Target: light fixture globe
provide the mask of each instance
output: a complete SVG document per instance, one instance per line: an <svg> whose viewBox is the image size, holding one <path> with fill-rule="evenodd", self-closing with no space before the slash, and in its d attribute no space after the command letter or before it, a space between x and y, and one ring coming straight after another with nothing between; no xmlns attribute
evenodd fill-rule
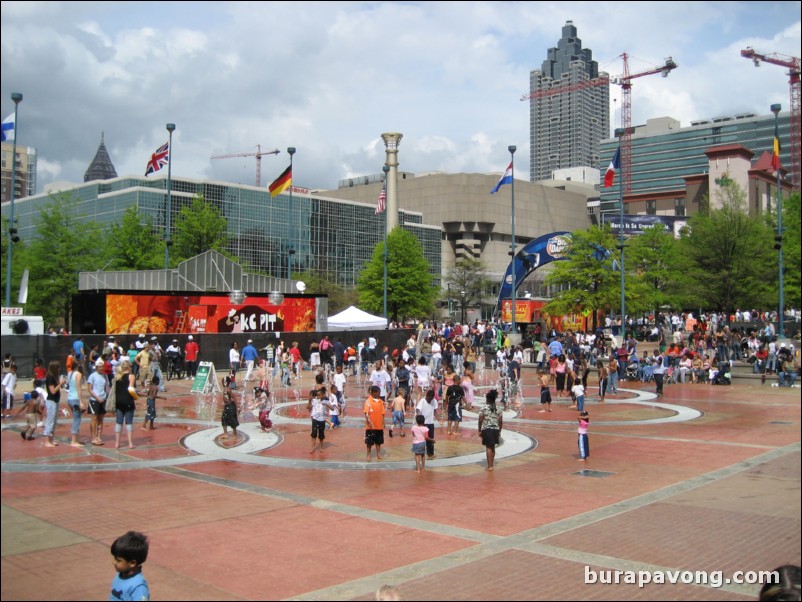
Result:
<svg viewBox="0 0 802 602"><path fill-rule="evenodd" d="M268 298L271 304L276 305L281 305L284 300L284 294L278 291L272 291L268 294Z"/></svg>
<svg viewBox="0 0 802 602"><path fill-rule="evenodd" d="M228 297L231 303L236 305L242 304L246 297L246 294L241 290L233 290L229 293Z"/></svg>

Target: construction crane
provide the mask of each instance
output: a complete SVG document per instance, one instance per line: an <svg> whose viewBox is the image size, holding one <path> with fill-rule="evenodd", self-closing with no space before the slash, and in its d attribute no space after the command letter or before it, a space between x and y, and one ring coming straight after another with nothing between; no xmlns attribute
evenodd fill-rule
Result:
<svg viewBox="0 0 802 602"><path fill-rule="evenodd" d="M632 80L644 76L660 73L663 77L667 77L670 72L678 66L671 57L666 58L664 66L633 74L629 74L628 57L627 52L621 55L623 62L623 74L612 79L612 83L621 86L622 92L621 127L623 131L620 142L621 148L620 163L622 174L623 195L630 194L632 189L632 177L631 168L632 162L631 139L632 132L631 113L631 96Z"/></svg>
<svg viewBox="0 0 802 602"><path fill-rule="evenodd" d="M760 53L748 47L740 52L741 56L752 60L757 68L763 62L788 68L790 92L791 122L790 120L791 156L792 161L791 178L793 190L800 191L800 148L802 144L800 137L800 127L801 123L800 114L800 70L801 62L800 58L775 53L767 54Z"/></svg>
<svg viewBox="0 0 802 602"><path fill-rule="evenodd" d="M563 93L569 93L577 90L609 84L610 82L609 77L603 73L600 77L571 84L565 85L561 85L550 88L534 91L522 96L520 100L524 101L551 96Z"/></svg>
<svg viewBox="0 0 802 602"><path fill-rule="evenodd" d="M245 157L256 156L256 186L261 188L261 157L265 155L276 155L280 153L280 149L275 149L271 151L262 151L260 145L257 145L257 151L255 152L240 153L212 156L211 159L218 159L240 157Z"/></svg>

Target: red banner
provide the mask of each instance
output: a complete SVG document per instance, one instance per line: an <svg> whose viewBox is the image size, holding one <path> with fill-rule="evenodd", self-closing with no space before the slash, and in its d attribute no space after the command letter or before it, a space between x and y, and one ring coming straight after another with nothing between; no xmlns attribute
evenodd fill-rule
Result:
<svg viewBox="0 0 802 602"><path fill-rule="evenodd" d="M166 295L106 294L106 326L108 334L147 333L174 333L184 315L183 333L195 333L302 332L314 331L316 324L316 301L314 297L287 298L278 306L272 304L267 297L247 297L244 304L232 305L226 295L193 295L187 296Z"/></svg>
<svg viewBox="0 0 802 602"><path fill-rule="evenodd" d="M570 329L575 332L588 330L590 311L585 314L551 315L542 310L547 302L542 300L522 298L517 300L515 305L516 323L525 324L541 320L545 321L547 329L559 332L564 332ZM502 303L501 316L503 322L507 323L511 322L511 299L504 299Z"/></svg>

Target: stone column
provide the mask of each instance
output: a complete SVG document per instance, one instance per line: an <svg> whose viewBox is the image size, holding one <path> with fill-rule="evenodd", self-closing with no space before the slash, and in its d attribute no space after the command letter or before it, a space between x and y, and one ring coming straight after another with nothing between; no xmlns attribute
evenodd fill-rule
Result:
<svg viewBox="0 0 802 602"><path fill-rule="evenodd" d="M400 133L384 133L381 135L386 147L386 164L390 169L387 175L387 197L386 201L387 221L387 233L391 232L399 223L398 213L399 209L397 192L398 170L398 146L403 135Z"/></svg>

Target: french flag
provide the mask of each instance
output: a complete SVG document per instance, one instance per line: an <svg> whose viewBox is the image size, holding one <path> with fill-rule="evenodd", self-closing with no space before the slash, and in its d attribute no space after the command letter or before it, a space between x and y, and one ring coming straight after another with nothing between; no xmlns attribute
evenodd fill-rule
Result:
<svg viewBox="0 0 802 602"><path fill-rule="evenodd" d="M604 181L604 188L610 187L613 185L616 173L620 168L620 146L617 150L610 163L605 174Z"/></svg>
<svg viewBox="0 0 802 602"><path fill-rule="evenodd" d="M490 194L496 193L502 185L512 184L513 179L512 174L513 166L512 161L496 185L491 191Z"/></svg>

